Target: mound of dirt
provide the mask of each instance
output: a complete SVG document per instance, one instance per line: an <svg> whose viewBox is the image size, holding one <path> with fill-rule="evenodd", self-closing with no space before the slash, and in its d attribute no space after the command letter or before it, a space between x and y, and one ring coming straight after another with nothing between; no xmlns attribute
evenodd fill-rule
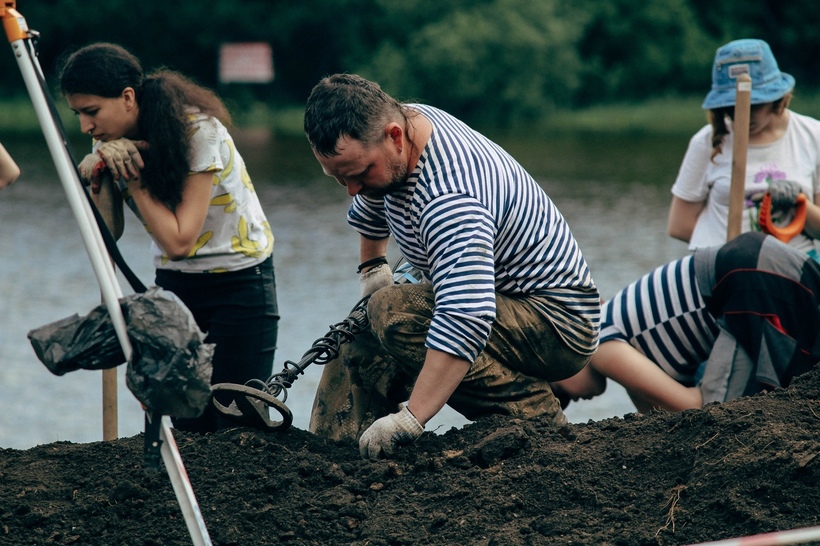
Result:
<svg viewBox="0 0 820 546"><path fill-rule="evenodd" d="M686 544L818 525L820 498L820 368L795 380L790 388L682 413L654 413L558 427L544 421L494 417L441 434L428 433L392 460L362 461L354 443L329 441L298 429L268 433L242 427L202 436L173 432L214 545L517 545L521 544L656 545ZM191 539L165 469L149 474L143 466L143 435L113 441L85 444L53 443L26 450L0 449L0 544L190 545Z"/></svg>

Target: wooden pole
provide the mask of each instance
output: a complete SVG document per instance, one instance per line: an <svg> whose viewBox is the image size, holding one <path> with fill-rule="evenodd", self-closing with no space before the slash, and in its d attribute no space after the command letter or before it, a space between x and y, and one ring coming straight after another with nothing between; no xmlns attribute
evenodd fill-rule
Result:
<svg viewBox="0 0 820 546"><path fill-rule="evenodd" d="M103 441L111 441L118 439L118 388L117 367L102 370L102 419ZM97 208L102 218L115 239L119 239L123 229L122 206L118 207L114 205L113 187L114 183L110 174L106 173L102 175L99 194L97 196Z"/></svg>
<svg viewBox="0 0 820 546"><path fill-rule="evenodd" d="M118 439L118 406L117 377L117 367L102 370L102 407L103 429L103 441L111 441Z"/></svg>
<svg viewBox="0 0 820 546"><path fill-rule="evenodd" d="M741 232L742 219L745 197L745 185L748 143L749 137L751 79L748 74L742 74L737 77L736 92L736 98L732 128L733 141L731 180L729 210L727 232L727 242L738 236Z"/></svg>

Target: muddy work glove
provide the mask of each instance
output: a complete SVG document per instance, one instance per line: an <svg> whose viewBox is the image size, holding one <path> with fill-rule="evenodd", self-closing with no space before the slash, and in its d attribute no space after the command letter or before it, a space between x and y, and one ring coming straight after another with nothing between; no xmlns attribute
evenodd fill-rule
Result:
<svg viewBox="0 0 820 546"><path fill-rule="evenodd" d="M406 406L403 406L401 411L376 420L362 435L359 441L359 448L362 458L377 459L383 456L392 456L398 446L413 444L422 434L425 429L417 420Z"/></svg>
<svg viewBox="0 0 820 546"><path fill-rule="evenodd" d="M797 182L789 180L775 180L770 183L767 190L771 198L772 211L787 211L795 206L798 196L802 191L802 187Z"/></svg>
<svg viewBox="0 0 820 546"><path fill-rule="evenodd" d="M393 276L390 268L387 263L381 263L360 274L360 297L363 298L374 293L381 288L393 284Z"/></svg>
<svg viewBox="0 0 820 546"><path fill-rule="evenodd" d="M100 175L106 168L106 162L96 153L92 153L85 156L78 166L78 171L82 179L89 183L91 187L92 193L97 194L100 192Z"/></svg>
<svg viewBox="0 0 820 546"><path fill-rule="evenodd" d="M104 160L107 167L111 172L115 180L121 178L127 180L139 178L140 171L144 166L143 160L139 149L147 150L147 144L143 141L132 141L121 137L120 139L104 142L97 148L96 153Z"/></svg>

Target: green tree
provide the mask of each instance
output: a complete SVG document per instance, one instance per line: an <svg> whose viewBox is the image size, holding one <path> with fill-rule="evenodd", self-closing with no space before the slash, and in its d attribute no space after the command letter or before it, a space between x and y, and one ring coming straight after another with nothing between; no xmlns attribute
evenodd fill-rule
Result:
<svg viewBox="0 0 820 546"><path fill-rule="evenodd" d="M571 11L564 10L559 0L496 0L489 2L473 3L461 9L442 14L438 20L431 20L411 34L405 48L392 41L382 43L361 70L362 74L381 82L389 91L434 104L473 121L498 125L507 125L542 119L558 104L568 104L580 81L581 64L576 53L575 43L580 35L583 19Z"/></svg>
<svg viewBox="0 0 820 546"><path fill-rule="evenodd" d="M817 88L820 83L820 72L816 67L817 56L820 51L820 33L816 32L820 24L820 3L815 0L759 0L755 2L740 0L726 0L718 2L711 0L688 0L697 18L697 25L709 35L717 46L732 40L742 38L760 38L769 43L781 69L790 73L797 79L798 92L801 87Z"/></svg>
<svg viewBox="0 0 820 546"><path fill-rule="evenodd" d="M694 14L686 0L649 0L638 2L631 0L588 0L585 4L591 15L589 23L585 28L579 46L579 53L584 62L583 84L576 97L577 105L588 105L602 102L633 101L669 94L700 92L709 88L711 60L718 40L708 38L698 25Z"/></svg>
<svg viewBox="0 0 820 546"><path fill-rule="evenodd" d="M641 101L658 96L704 94L710 83L710 68L716 47L732 39L755 36L769 42L783 70L792 73L798 79L798 90L820 86L815 60L820 47L820 3L815 0L720 0L450 0L446 2L375 0L180 0L110 0L93 4L76 0L19 0L17 7L32 28L40 32L39 60L52 86L62 54L94 41L112 41L127 47L141 59L148 70L162 66L176 69L213 88L240 106L259 100L274 106L301 106L319 78L334 72L356 72L379 82L388 92L406 100L417 100L440 106L473 123L508 125L536 122L555 110L609 103ZM222 42L265 41L273 46L276 77L272 85L218 84L218 51ZM26 93L12 53L0 56L0 95L9 97Z"/></svg>

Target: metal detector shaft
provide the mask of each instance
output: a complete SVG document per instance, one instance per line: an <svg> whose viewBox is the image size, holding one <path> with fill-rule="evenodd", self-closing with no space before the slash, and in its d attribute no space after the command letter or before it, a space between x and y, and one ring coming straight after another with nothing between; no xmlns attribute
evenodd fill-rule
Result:
<svg viewBox="0 0 820 546"><path fill-rule="evenodd" d="M67 144L63 138L62 126L48 99L44 78L31 41L31 34L23 17L14 9L15 1L5 0L1 7L3 23L58 173L72 211L79 226L82 238L101 290L102 295L126 359L130 359L132 350L119 300L123 295L106 250L105 245L79 178ZM170 429L170 419L163 415L161 432L163 460L184 516L188 530L195 546L211 546L211 541Z"/></svg>

